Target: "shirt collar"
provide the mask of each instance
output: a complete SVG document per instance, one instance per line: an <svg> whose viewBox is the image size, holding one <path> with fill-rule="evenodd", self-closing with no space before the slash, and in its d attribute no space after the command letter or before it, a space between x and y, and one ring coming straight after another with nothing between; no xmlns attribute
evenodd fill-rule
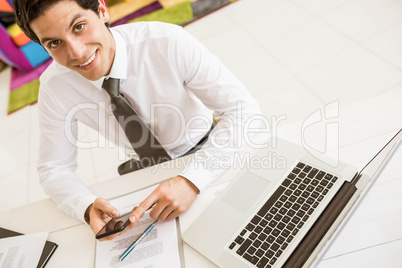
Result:
<svg viewBox="0 0 402 268"><path fill-rule="evenodd" d="M111 70L109 74L109 75L102 77L98 80L94 81L90 81L92 84L100 90L102 89L102 84L104 80L110 78L110 77L120 79L127 79L127 51L125 46L125 42L123 38L120 33L111 28L110 28L115 44L116 52L115 50L115 55Z"/></svg>

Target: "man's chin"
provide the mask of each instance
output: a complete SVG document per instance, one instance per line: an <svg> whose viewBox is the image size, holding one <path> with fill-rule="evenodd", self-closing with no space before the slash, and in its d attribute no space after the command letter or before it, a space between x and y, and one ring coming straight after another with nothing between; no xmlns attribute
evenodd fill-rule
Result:
<svg viewBox="0 0 402 268"><path fill-rule="evenodd" d="M74 72L75 71L85 78L91 81L96 81L100 79L100 78L104 76L103 75L96 72L87 71L77 70L75 68Z"/></svg>

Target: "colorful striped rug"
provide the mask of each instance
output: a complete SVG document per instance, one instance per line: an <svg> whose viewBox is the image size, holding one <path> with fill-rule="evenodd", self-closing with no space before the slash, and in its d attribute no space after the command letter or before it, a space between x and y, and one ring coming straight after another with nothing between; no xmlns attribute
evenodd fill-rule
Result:
<svg viewBox="0 0 402 268"><path fill-rule="evenodd" d="M237 0L144 0L108 0L109 11L111 18L111 22L112 26L139 21L161 21L180 25L184 26L204 16ZM51 62L51 59L30 72L23 72L16 69L12 69L8 109L9 114L18 110L26 106L37 102L39 87L39 77L41 74Z"/></svg>

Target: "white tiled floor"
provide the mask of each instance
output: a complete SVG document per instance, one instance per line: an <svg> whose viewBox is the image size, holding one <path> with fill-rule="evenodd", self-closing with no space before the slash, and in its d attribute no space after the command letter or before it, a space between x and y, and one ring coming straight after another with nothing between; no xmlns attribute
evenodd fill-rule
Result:
<svg viewBox="0 0 402 268"><path fill-rule="evenodd" d="M340 158L361 167L402 124L402 0L240 0L186 27L188 31L201 41L232 70L260 102L264 114L268 118L286 116L279 124L281 136L300 143L302 124L309 115L335 101L338 106L338 116L332 120L339 124L339 138L335 148L330 148L335 155L339 153ZM341 235L341 241L348 241L348 244L335 244L328 253L327 260L322 263L326 267L402 267L402 260L399 255L402 250L402 232L390 232L402 226L402 173L401 167L402 153L398 153L396 158L385 172L363 203L362 207ZM40 187L35 169L38 147L37 106L33 105L6 116L10 70L0 72L0 211L8 209L41 199L46 197ZM117 176L117 148L102 149L80 149L79 154L80 165L78 172L86 183L90 184ZM82 127L80 137L89 141L97 136L93 131ZM378 208L380 204L391 206L385 210ZM320 138L313 136L309 138L313 143ZM357 223L367 223L363 227Z"/></svg>

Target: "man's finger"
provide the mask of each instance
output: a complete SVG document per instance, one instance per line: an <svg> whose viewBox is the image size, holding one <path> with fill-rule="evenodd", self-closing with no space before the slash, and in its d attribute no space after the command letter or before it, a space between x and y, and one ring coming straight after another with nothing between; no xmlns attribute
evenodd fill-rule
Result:
<svg viewBox="0 0 402 268"><path fill-rule="evenodd" d="M120 216L120 214L118 210L110 204L108 200L101 198L97 198L94 203L93 208L94 209L102 212L108 215L112 218L116 218Z"/></svg>
<svg viewBox="0 0 402 268"><path fill-rule="evenodd" d="M104 227L107 222L100 218L95 216L93 216L91 220L90 226L94 233L96 234Z"/></svg>
<svg viewBox="0 0 402 268"><path fill-rule="evenodd" d="M138 222L149 208L151 208L156 202L157 204L158 199L157 195L154 190L146 199L137 206L133 212L130 217L130 222L134 224L137 224Z"/></svg>
<svg viewBox="0 0 402 268"><path fill-rule="evenodd" d="M105 199L101 198L97 198L94 202L90 212L90 224L91 228L96 235L104 226L108 220L105 216L107 215L112 218L116 218L120 215L119 211L115 208Z"/></svg>
<svg viewBox="0 0 402 268"><path fill-rule="evenodd" d="M154 211L151 212L157 214L157 218L161 219L162 220L168 219L166 218L175 211L175 207L173 206L167 206L161 211L159 210L154 212Z"/></svg>
<svg viewBox="0 0 402 268"><path fill-rule="evenodd" d="M172 220L179 216L183 213L181 210L176 210L178 209L174 210L166 217L166 220Z"/></svg>

